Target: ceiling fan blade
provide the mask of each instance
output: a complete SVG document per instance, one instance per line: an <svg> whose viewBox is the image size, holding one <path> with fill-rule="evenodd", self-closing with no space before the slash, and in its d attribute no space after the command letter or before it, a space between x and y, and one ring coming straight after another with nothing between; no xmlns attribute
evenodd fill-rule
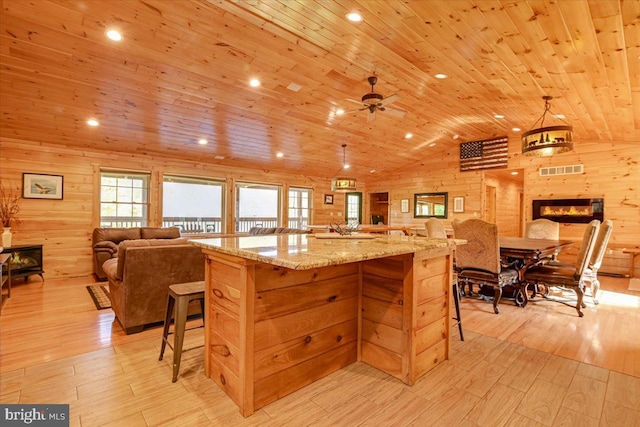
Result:
<svg viewBox="0 0 640 427"><path fill-rule="evenodd" d="M367 116L367 122L371 122L375 120L375 109L369 109L369 112Z"/></svg>
<svg viewBox="0 0 640 427"><path fill-rule="evenodd" d="M345 100L350 102L355 103L362 105L363 105L362 101L348 98L345 98Z"/></svg>
<svg viewBox="0 0 640 427"><path fill-rule="evenodd" d="M383 99L379 102L376 104L381 106L383 105L387 105L401 99L400 95L396 94L394 94Z"/></svg>
<svg viewBox="0 0 640 427"><path fill-rule="evenodd" d="M363 111L368 108L365 107L363 108L350 110L343 113L340 115L345 115L355 113L359 113L357 112Z"/></svg>
<svg viewBox="0 0 640 427"><path fill-rule="evenodd" d="M405 117L407 113L407 111L391 107L385 107L384 111L390 115L401 118Z"/></svg>
<svg viewBox="0 0 640 427"><path fill-rule="evenodd" d="M384 111L390 115L401 118L403 118L406 116L407 112L408 111L392 107L385 107Z"/></svg>

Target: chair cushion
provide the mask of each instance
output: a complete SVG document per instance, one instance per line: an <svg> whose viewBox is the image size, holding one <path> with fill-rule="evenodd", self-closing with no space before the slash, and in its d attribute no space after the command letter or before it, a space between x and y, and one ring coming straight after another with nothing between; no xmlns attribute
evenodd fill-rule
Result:
<svg viewBox="0 0 640 427"><path fill-rule="evenodd" d="M103 241L96 243L93 247L94 251L97 252L107 252L111 254L117 254L118 249L118 245L115 243L111 241Z"/></svg>
<svg viewBox="0 0 640 427"><path fill-rule="evenodd" d="M177 227L164 227L166 228L158 227L141 227L140 229L141 239L172 239L181 237L180 233L180 229Z"/></svg>
<svg viewBox="0 0 640 427"><path fill-rule="evenodd" d="M125 240L141 239L140 228L136 227L137 228L98 228L94 229L93 234L93 243L95 244L102 241L110 241L117 244Z"/></svg>
<svg viewBox="0 0 640 427"><path fill-rule="evenodd" d="M105 273L108 277L110 277L115 280L116 279L121 279L121 277L117 277L117 267L118 259L116 258L111 258L103 263L102 268Z"/></svg>
<svg viewBox="0 0 640 427"><path fill-rule="evenodd" d="M497 276L493 273L487 271L475 269L462 269L458 274L459 278L467 279L472 281L498 283L502 286L514 283L517 281L519 276L517 270L509 268L503 268Z"/></svg>
<svg viewBox="0 0 640 427"><path fill-rule="evenodd" d="M121 242L118 248L118 258L116 277L121 280L124 273L124 268L126 261L126 253L128 248L133 248L157 246L171 246L184 245L188 243L188 238L177 238L175 239L148 239L128 240Z"/></svg>
<svg viewBox="0 0 640 427"><path fill-rule="evenodd" d="M579 277L576 277L576 271L575 266L559 265L542 265L528 268L524 275L524 280L528 282L541 282L549 285L570 286L576 286L579 282Z"/></svg>

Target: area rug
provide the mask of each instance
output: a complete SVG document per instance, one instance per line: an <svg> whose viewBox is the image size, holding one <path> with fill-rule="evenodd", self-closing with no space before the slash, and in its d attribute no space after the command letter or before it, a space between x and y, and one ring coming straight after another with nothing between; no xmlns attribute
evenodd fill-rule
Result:
<svg viewBox="0 0 640 427"><path fill-rule="evenodd" d="M629 282L629 284L628 289L634 291L640 291L640 278L631 278Z"/></svg>
<svg viewBox="0 0 640 427"><path fill-rule="evenodd" d="M86 287L95 305L98 310L111 308L111 302L108 290L105 286L101 285L88 285Z"/></svg>

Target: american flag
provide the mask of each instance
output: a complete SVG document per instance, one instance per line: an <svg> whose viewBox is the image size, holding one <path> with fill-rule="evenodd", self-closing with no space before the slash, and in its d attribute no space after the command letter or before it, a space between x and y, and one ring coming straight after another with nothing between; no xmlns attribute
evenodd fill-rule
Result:
<svg viewBox="0 0 640 427"><path fill-rule="evenodd" d="M467 171L480 169L505 168L508 166L508 140L506 136L494 139L462 143L460 146L460 171Z"/></svg>

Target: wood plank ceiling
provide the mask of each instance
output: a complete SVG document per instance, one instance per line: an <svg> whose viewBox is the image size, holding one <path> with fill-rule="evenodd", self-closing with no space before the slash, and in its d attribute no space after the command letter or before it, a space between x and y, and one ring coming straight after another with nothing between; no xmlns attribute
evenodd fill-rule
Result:
<svg viewBox="0 0 640 427"><path fill-rule="evenodd" d="M352 166L350 174L360 179L395 171L419 160L443 154L457 156L460 142L502 135L517 135L531 128L544 112L543 94L553 96L551 113L566 115L565 121L574 126L575 141L640 142L640 1L529 1L515 0L467 1L281 0L277 1L97 0L38 1L2 0L0 43L0 133L6 138L153 155L327 177L334 175L342 164L342 144L347 144L346 159ZM336 110L358 107L344 99L359 99L370 90L366 77L377 75L376 91L385 96L397 94L402 98L391 106L408 111L404 119L381 111L368 123L366 111L336 116ZM121 31L124 40L114 43L104 35L109 28ZM361 13L364 21L352 24L344 16L353 10ZM563 123L547 114L545 125ZM91 117L101 124L93 129L85 123ZM254 89L247 83L255 77L262 85ZM201 137L210 141L205 147L196 143ZM439 72L449 76L445 80L434 77Z"/></svg>

